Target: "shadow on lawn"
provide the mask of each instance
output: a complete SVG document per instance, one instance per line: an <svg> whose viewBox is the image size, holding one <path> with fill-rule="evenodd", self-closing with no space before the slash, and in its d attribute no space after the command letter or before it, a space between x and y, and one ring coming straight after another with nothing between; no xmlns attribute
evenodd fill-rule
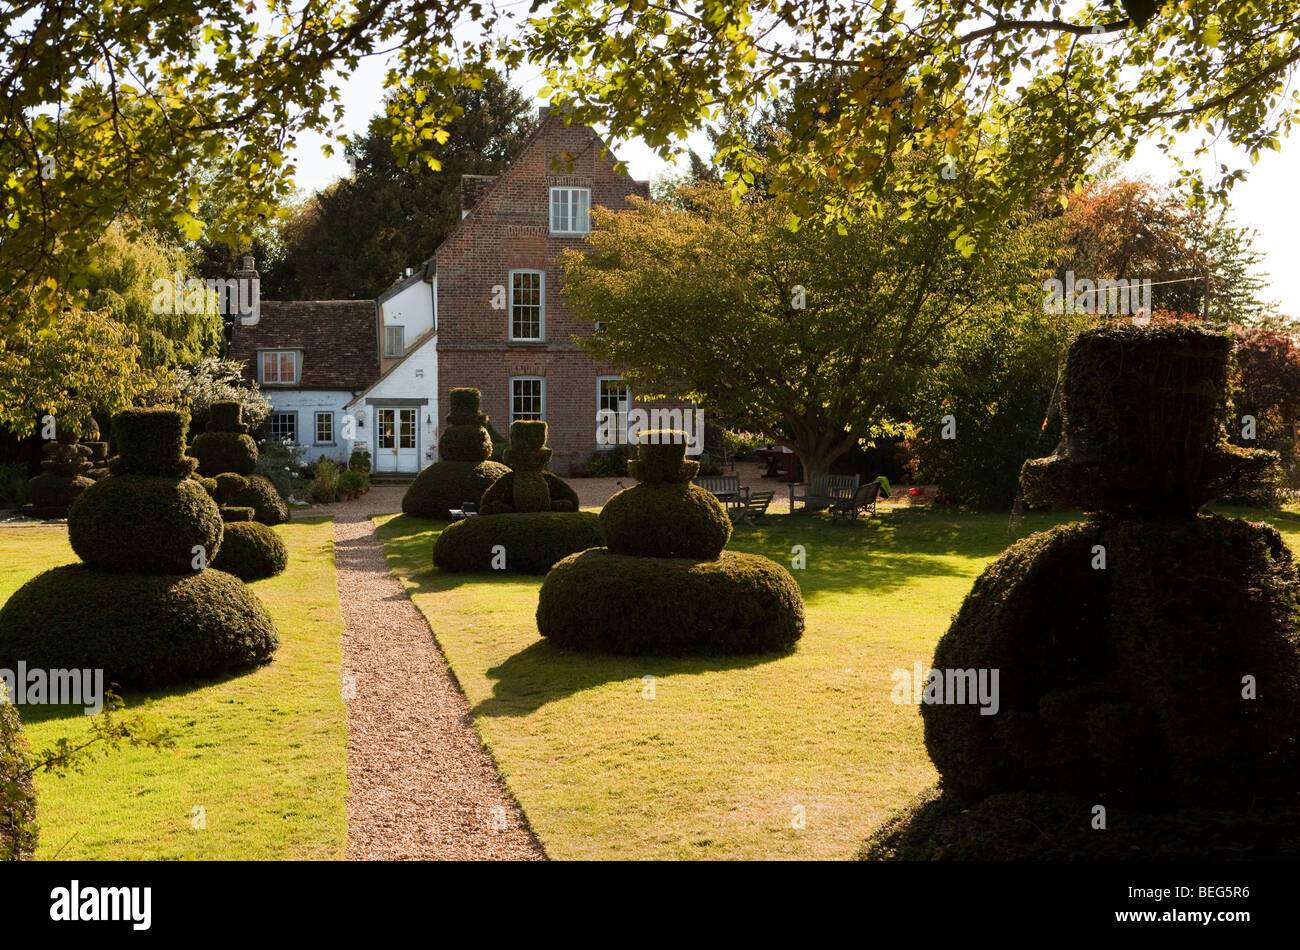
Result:
<svg viewBox="0 0 1300 950"><path fill-rule="evenodd" d="M565 652L540 639L486 672L487 677L494 680L493 695L477 704L472 711L473 716L526 716L547 703L611 682L639 680L651 670L659 678L682 673L696 673L744 669L781 659L790 654L755 654L703 657L651 657Z"/></svg>

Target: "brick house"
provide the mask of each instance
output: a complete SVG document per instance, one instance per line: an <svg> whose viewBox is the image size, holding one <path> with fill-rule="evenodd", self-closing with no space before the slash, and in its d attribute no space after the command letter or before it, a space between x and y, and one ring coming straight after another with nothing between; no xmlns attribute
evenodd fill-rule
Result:
<svg viewBox="0 0 1300 950"><path fill-rule="evenodd" d="M591 335L592 324L577 321L559 290L561 252L584 247L591 207L626 208L629 195L648 196L648 186L620 172L591 127L571 125L542 108L540 125L501 175L462 177L462 220L425 262L372 301L262 302L259 323L234 329L229 356L246 361L246 374L259 382L272 402L271 434L305 444L310 459L322 454L344 461L354 446L371 450L377 472L414 472L437 460L437 437L451 388L469 386L482 391L484 410L503 434L515 419L548 421L555 472L565 474L597 450L598 411L624 409L637 404L618 372L593 360L573 338Z"/></svg>

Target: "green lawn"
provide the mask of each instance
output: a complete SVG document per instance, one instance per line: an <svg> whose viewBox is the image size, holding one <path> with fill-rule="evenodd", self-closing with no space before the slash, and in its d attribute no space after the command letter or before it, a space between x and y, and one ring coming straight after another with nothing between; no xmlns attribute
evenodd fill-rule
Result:
<svg viewBox="0 0 1300 950"><path fill-rule="evenodd" d="M444 574L431 567L430 551L440 524L401 516L378 519L391 564L423 611L472 704L477 725L547 852L552 858L849 858L874 826L937 778L924 748L918 707L892 703L890 672L930 662L934 648L975 577L1011 540L1067 519L1037 512L1013 522L1008 516L903 507L849 527L802 516L776 516L763 528L738 527L729 546L790 563L793 545L806 547L807 568L795 571L807 603L807 630L795 655L675 660L563 654L538 638L533 620L540 578ZM1295 545L1300 519L1284 515L1280 524ZM654 676L654 699L644 696L643 676Z"/></svg>
<svg viewBox="0 0 1300 950"><path fill-rule="evenodd" d="M41 840L37 858L87 859L341 859L345 846L346 745L345 712L339 691L341 621L334 575L332 525L318 520L296 522L276 528L289 547L291 561L285 574L251 585L275 618L282 640L273 663L251 673L211 683L124 695L129 710L148 702L154 720L172 729L178 745L174 753L127 748L96 759L82 775L37 777ZM0 529L0 602L41 569L76 561L63 527ZM85 735L86 720L74 710L29 705L20 710L31 745L40 749L63 736ZM200 807L207 827L193 828Z"/></svg>

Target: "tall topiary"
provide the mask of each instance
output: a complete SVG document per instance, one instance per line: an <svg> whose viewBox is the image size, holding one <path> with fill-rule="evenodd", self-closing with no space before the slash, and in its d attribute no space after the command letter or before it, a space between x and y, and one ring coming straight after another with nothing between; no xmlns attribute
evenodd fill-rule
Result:
<svg viewBox="0 0 1300 950"><path fill-rule="evenodd" d="M46 457L40 464L44 472L28 481L28 503L23 510L28 517L48 518L65 517L69 507L93 482L92 472L96 465L96 447L102 443L82 444L80 440L83 434L97 436L98 428L91 419L84 434L61 426L56 429L57 437L44 445L43 450Z"/></svg>
<svg viewBox="0 0 1300 950"><path fill-rule="evenodd" d="M936 650L932 668L945 683L953 671L998 672L996 710L953 696L921 705L927 747L941 776L941 794L931 796L869 841L867 857L925 858L951 854L974 858L1053 856L1056 845L1024 815L1054 816L1055 832L1081 850L1075 857L1234 856L1275 852L1275 834L1248 814L1263 809L1282 827L1300 821L1300 575L1281 536L1269 526L1196 513L1211 497L1239 490L1276 462L1271 453L1233 448L1222 439L1230 340L1198 325L1152 326L1111 325L1085 332L1069 348L1062 377L1064 438L1054 456L1025 463L1021 482L1029 502L1083 506L1097 513L1090 519L1031 536L1013 545L980 576ZM1107 809L1108 831L1096 830L1097 805ZM1021 831L1010 841L998 831L1017 823Z"/></svg>
<svg viewBox="0 0 1300 950"><path fill-rule="evenodd" d="M242 420L242 406L238 401L225 400L212 403L206 430L195 438L188 454L198 460L199 473L208 478L227 472L249 476L255 471L258 455L256 443L247 433L247 427Z"/></svg>
<svg viewBox="0 0 1300 950"><path fill-rule="evenodd" d="M236 577L207 568L222 548L223 526L220 511L199 480L190 477L195 461L183 455L184 415L167 409L132 409L114 418L114 434L120 452L110 465L114 473L90 486L69 511L69 541L85 564L56 568L29 580L0 609L0 668L13 668L20 659L33 668L103 668L106 679L126 688L148 687L245 669L268 660L279 641L266 609Z"/></svg>
<svg viewBox="0 0 1300 950"><path fill-rule="evenodd" d="M553 451L546 445L547 423L538 421L518 421L512 424L510 447L503 452L503 459L512 469L495 481L479 500L479 511L484 514L516 513L545 511L573 512L578 510L578 495L563 479L546 470Z"/></svg>
<svg viewBox="0 0 1300 950"><path fill-rule="evenodd" d="M452 508L458 508L465 502L477 502L488 488L499 478L510 471L507 466L491 461L492 441L487 428L488 417L480 411L481 395L477 389L457 388L450 392L451 409L439 438L439 461L421 471L403 497L402 508L406 514L424 517L448 519Z"/></svg>
<svg viewBox="0 0 1300 950"><path fill-rule="evenodd" d="M804 629L804 611L799 587L784 567L764 557L723 551L732 530L725 509L712 494L690 483L699 463L685 458L686 434L673 430L646 432L628 472L640 483L613 496L599 517L607 547L589 549L558 562L547 575L539 595L537 621L540 634L563 648L630 654L681 655L783 651L792 650Z"/></svg>
<svg viewBox="0 0 1300 950"><path fill-rule="evenodd" d="M519 421L512 424L510 446L503 455L513 468L494 481L479 500L480 517L465 519L451 525L438 534L433 550L433 561L440 569L456 572L483 572L494 569L526 573L544 573L561 558L603 544L599 521L595 514L579 512L577 495L566 482L544 469L552 453L546 445L547 424L539 421Z"/></svg>

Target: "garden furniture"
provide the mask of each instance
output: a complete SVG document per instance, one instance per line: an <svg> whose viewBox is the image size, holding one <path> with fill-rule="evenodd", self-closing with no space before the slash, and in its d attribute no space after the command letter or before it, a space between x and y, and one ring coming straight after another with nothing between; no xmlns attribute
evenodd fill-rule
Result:
<svg viewBox="0 0 1300 950"><path fill-rule="evenodd" d="M764 518L767 509L774 495L773 491L749 493L743 503L729 511L729 516L733 523L737 521L743 521L747 524L751 525Z"/></svg>
<svg viewBox="0 0 1300 950"><path fill-rule="evenodd" d="M477 502L462 502L461 508L455 509L450 509L449 512L452 521L457 521L476 516L478 515Z"/></svg>
<svg viewBox="0 0 1300 950"><path fill-rule="evenodd" d="M743 506L749 494L749 488L742 488L738 475L722 475L720 476L701 476L692 479L692 483L712 493L728 509Z"/></svg>
<svg viewBox="0 0 1300 950"><path fill-rule="evenodd" d="M861 485L848 499L831 505L830 510L833 522L843 518L855 521L859 514L863 512L874 515L876 508L876 503L882 489L878 482L873 481L865 485Z"/></svg>
<svg viewBox="0 0 1300 950"><path fill-rule="evenodd" d="M790 484L789 488L791 512L796 512L796 502L803 501L805 511L818 510L851 500L859 488L861 476L856 474L851 476L839 475L828 475L816 476L807 483Z"/></svg>

